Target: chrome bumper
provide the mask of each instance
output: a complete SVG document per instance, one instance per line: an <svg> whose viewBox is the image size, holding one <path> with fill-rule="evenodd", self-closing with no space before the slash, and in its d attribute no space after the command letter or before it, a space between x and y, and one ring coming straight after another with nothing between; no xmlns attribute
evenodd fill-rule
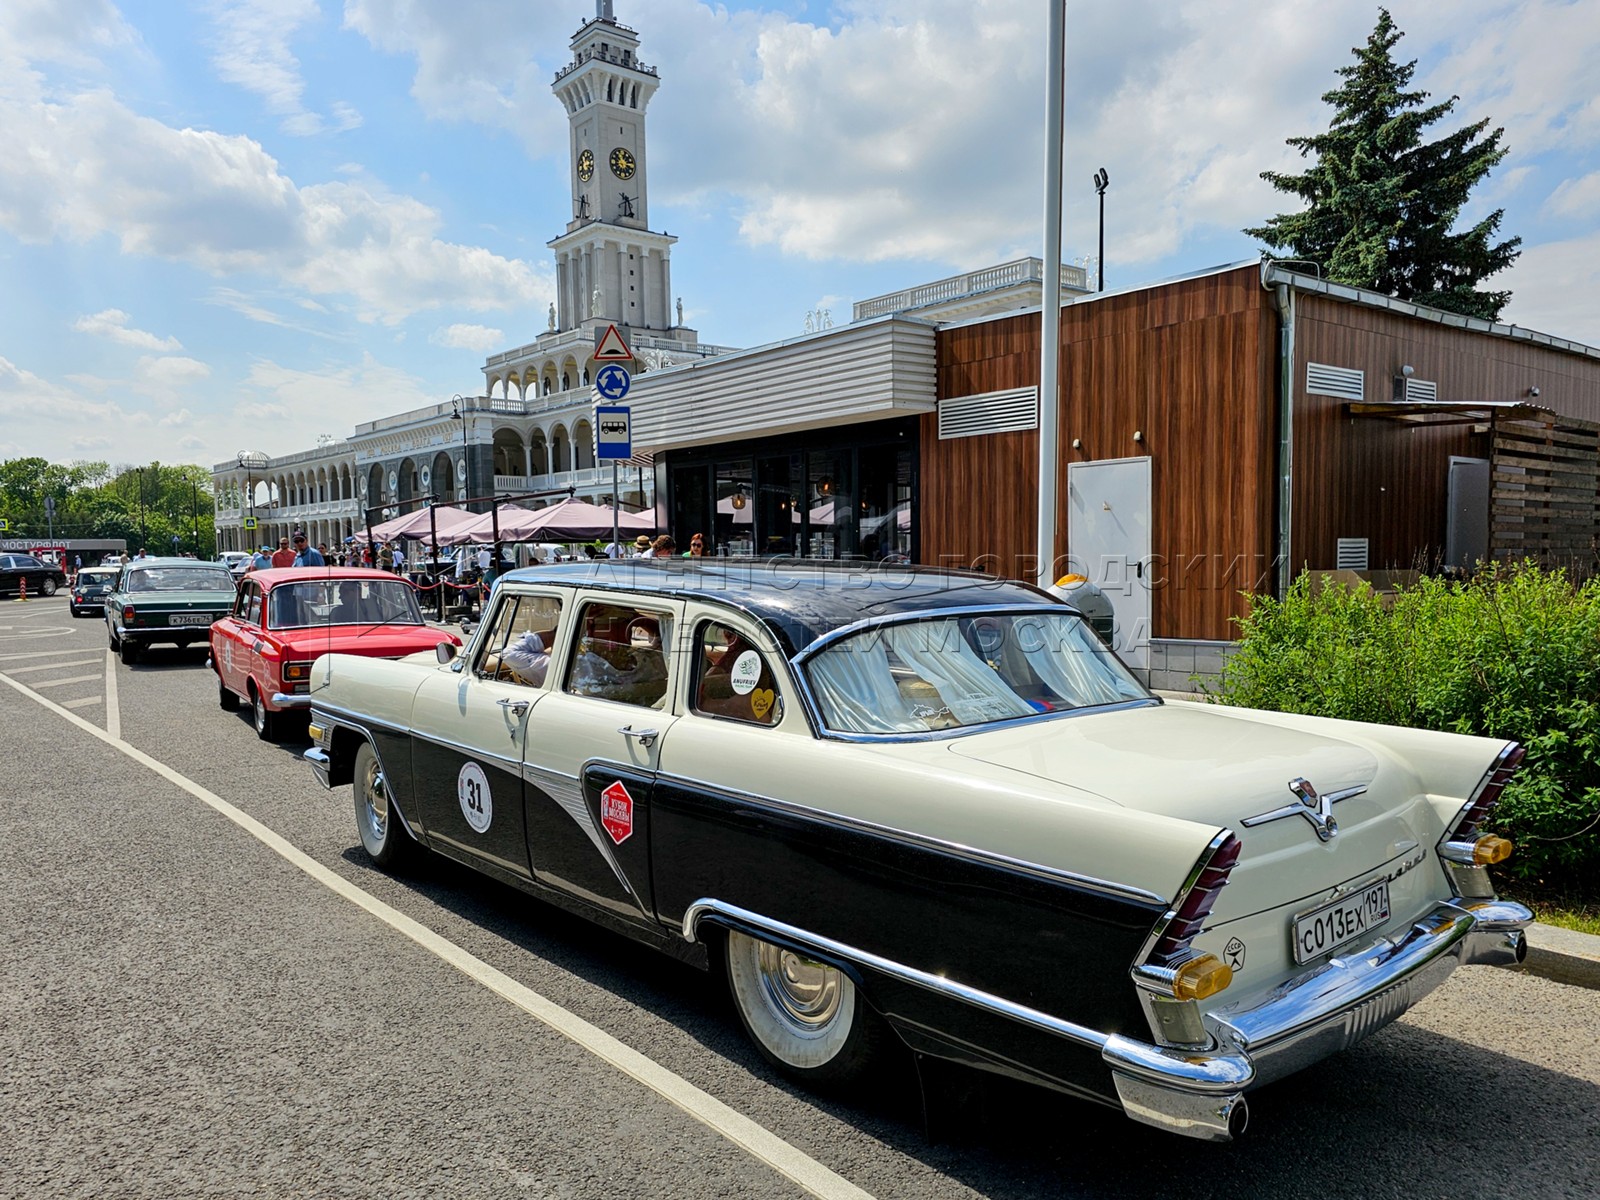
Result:
<svg viewBox="0 0 1600 1200"><path fill-rule="evenodd" d="M1218 1007L1204 1017L1216 1044L1209 1050L1159 1047L1113 1034L1102 1047L1102 1057L1111 1068L1119 1097L1129 1118L1205 1140L1226 1141L1242 1132L1248 1117L1243 1092L1282 1077L1348 1047L1400 1016L1463 964L1515 965L1526 957L1524 930L1534 917L1525 906L1504 900L1462 900L1437 906L1403 932L1327 962L1279 986L1247 1008Z"/></svg>
<svg viewBox="0 0 1600 1200"><path fill-rule="evenodd" d="M309 708L312 703L311 696L305 695L274 693L271 699L272 706L276 709L294 709Z"/></svg>
<svg viewBox="0 0 1600 1200"><path fill-rule="evenodd" d="M330 777L330 761L327 752L319 746L313 746L302 753L302 758L311 765L314 775L323 788L331 790Z"/></svg>

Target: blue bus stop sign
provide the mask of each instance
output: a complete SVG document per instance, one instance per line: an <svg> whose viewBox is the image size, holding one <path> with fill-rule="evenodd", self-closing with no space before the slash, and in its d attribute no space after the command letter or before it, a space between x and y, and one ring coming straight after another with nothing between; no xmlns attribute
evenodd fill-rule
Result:
<svg viewBox="0 0 1600 1200"><path fill-rule="evenodd" d="M597 406L595 410L596 427L596 459L616 461L631 457L631 409L625 406Z"/></svg>

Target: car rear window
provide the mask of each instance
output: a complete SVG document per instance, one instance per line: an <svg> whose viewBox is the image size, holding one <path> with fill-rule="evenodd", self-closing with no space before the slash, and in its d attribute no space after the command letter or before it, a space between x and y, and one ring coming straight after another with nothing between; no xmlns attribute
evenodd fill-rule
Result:
<svg viewBox="0 0 1600 1200"><path fill-rule="evenodd" d="M421 625L423 621L412 586L400 580L375 578L359 580L321 580L281 585L271 590L268 611L268 628L277 629L331 625L375 625L384 624Z"/></svg>
<svg viewBox="0 0 1600 1200"><path fill-rule="evenodd" d="M203 567L173 566L130 569L123 591L131 592L162 592L215 591L232 593L236 586L231 574L223 567Z"/></svg>

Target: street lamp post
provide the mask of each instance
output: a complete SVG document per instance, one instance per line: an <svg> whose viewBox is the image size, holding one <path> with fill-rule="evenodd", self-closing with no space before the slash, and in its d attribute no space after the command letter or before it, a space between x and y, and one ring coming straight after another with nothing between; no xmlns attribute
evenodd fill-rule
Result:
<svg viewBox="0 0 1600 1200"><path fill-rule="evenodd" d="M269 461L266 455L259 452L245 450L237 453L236 460L238 465L247 470L247 483L249 515L253 527L255 522L253 470L265 467ZM258 529L253 528L248 531L256 536L255 546L260 546Z"/></svg>
<svg viewBox="0 0 1600 1200"><path fill-rule="evenodd" d="M1099 244L1097 264L1098 291L1104 291L1105 193L1108 183L1108 174L1103 166L1093 176L1094 186L1099 198Z"/></svg>
<svg viewBox="0 0 1600 1200"><path fill-rule="evenodd" d="M469 500L472 496L470 481L470 461L468 447L468 424L465 413L466 400L462 395L457 394L452 397L452 419L461 423L463 449L461 486Z"/></svg>

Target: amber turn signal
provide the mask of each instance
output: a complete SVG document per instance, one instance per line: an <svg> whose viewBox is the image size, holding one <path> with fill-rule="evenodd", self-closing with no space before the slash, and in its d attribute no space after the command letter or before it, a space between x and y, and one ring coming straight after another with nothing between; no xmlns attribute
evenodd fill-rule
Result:
<svg viewBox="0 0 1600 1200"><path fill-rule="evenodd" d="M1183 964L1175 973L1173 981L1173 995L1180 1000L1197 1000L1207 998L1227 988L1231 983L1233 971L1230 967L1211 955L1202 955Z"/></svg>
<svg viewBox="0 0 1600 1200"><path fill-rule="evenodd" d="M1478 838L1473 847L1473 861L1475 865L1483 866L1497 864L1509 858L1514 848L1514 842L1491 834Z"/></svg>

